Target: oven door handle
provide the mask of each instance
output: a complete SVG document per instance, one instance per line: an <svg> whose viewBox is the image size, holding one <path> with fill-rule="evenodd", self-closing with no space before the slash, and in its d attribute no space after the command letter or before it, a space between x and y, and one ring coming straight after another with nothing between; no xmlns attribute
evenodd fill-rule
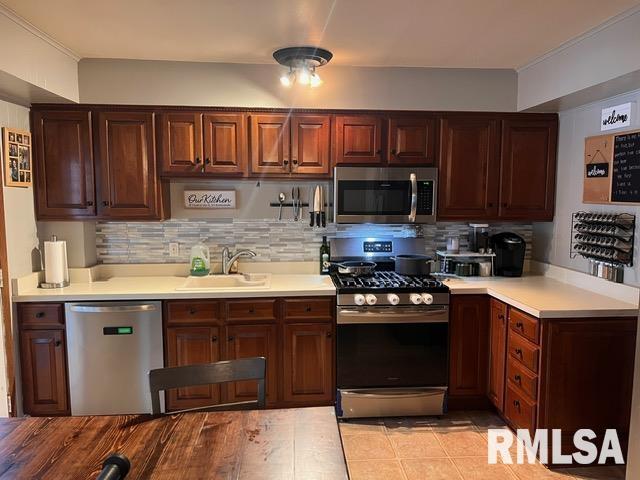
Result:
<svg viewBox="0 0 640 480"><path fill-rule="evenodd" d="M342 309L338 309L337 316L337 324L383 324L387 323L391 324L408 323L448 323L448 307L424 310L407 312L395 312L391 311L379 312Z"/></svg>
<svg viewBox="0 0 640 480"><path fill-rule="evenodd" d="M415 173L410 173L411 191L411 197L410 212L408 218L409 222L415 223L416 219L417 209L417 178Z"/></svg>

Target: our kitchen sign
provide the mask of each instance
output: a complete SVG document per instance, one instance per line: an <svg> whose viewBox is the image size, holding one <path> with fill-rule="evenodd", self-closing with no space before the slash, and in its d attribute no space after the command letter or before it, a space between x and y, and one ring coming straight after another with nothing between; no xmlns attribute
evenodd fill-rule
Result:
<svg viewBox="0 0 640 480"><path fill-rule="evenodd" d="M619 105L602 109L601 114L601 131L605 131L623 127L627 127L631 125L631 111L632 103L627 103Z"/></svg>
<svg viewBox="0 0 640 480"><path fill-rule="evenodd" d="M236 208L236 194L235 190L227 190L223 191L213 190L184 190L184 202L185 208L202 209L232 209Z"/></svg>

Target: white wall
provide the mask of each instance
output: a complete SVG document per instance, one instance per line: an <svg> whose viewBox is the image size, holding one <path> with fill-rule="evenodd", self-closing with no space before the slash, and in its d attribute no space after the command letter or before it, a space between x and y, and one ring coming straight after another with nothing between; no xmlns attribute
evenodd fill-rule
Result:
<svg viewBox="0 0 640 480"><path fill-rule="evenodd" d="M63 100L78 101L78 81L77 58L70 52L22 20L5 7L0 4L0 43L3 47L0 57L0 70L24 82L59 96ZM28 89L24 88L25 95L29 94ZM0 84L0 90L6 86Z"/></svg>
<svg viewBox="0 0 640 480"><path fill-rule="evenodd" d="M329 65L318 70L325 83L318 89L295 87L288 89L280 85L279 77L285 69L277 65L226 64L160 61L84 59L79 64L80 101L84 103L96 103L268 107L344 108L350 109L477 110L514 111L516 106L516 73L512 70L341 67Z"/></svg>
<svg viewBox="0 0 640 480"><path fill-rule="evenodd" d="M572 260L569 255L571 234L571 213L582 210L604 212L626 212L635 214L640 223L640 205L600 205L586 204L582 202L582 195L584 171L584 137L600 134L601 109L606 107L628 102L635 102L632 118L632 126L626 129L640 127L640 122L638 105L640 101L640 90L630 93L559 113L558 161L556 185L556 203L554 221L550 223L539 223L534 225L533 258L542 261L584 272L587 270L587 261L579 256ZM638 264L640 257L640 236L636 226L636 238L634 250L634 267L625 268L624 283L640 287L640 271Z"/></svg>
<svg viewBox="0 0 640 480"><path fill-rule="evenodd" d="M33 251L38 245L36 230L32 188L5 187L3 182L3 187L9 271L9 278L19 277L32 272L32 257ZM6 102L0 100L0 126L29 130L29 112L27 108ZM0 416L7 416L5 397L7 392L6 373L5 375L6 361L4 347L4 338L5 332L1 330L0 355ZM9 284L2 288L10 288ZM0 331L3 327L0 323Z"/></svg>
<svg viewBox="0 0 640 480"><path fill-rule="evenodd" d="M538 106L640 70L640 7L617 17L559 48L547 55L518 70L518 110L524 110ZM593 100L599 99L604 97L593 97ZM598 90L592 93L598 95Z"/></svg>

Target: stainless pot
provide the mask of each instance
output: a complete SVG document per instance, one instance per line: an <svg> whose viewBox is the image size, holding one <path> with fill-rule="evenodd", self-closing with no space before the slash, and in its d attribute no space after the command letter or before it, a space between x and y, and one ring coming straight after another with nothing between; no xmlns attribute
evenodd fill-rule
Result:
<svg viewBox="0 0 640 480"><path fill-rule="evenodd" d="M338 268L338 272L341 274L351 275L354 276L369 275L373 273L377 265L375 262L363 261L345 261L347 262L335 263Z"/></svg>
<svg viewBox="0 0 640 480"><path fill-rule="evenodd" d="M395 272L402 275L408 275L412 276L423 275L430 275L433 260L431 257L424 255L406 254L408 255L397 255L391 258L395 261Z"/></svg>

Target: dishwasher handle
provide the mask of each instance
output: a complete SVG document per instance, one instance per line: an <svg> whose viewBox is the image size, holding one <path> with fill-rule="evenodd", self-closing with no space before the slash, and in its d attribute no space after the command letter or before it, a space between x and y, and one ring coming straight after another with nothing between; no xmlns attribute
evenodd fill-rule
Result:
<svg viewBox="0 0 640 480"><path fill-rule="evenodd" d="M75 304L70 306L70 310L73 312L86 313L119 313L142 312L156 311L156 306L152 304L117 305L104 306L98 305L83 305Z"/></svg>

